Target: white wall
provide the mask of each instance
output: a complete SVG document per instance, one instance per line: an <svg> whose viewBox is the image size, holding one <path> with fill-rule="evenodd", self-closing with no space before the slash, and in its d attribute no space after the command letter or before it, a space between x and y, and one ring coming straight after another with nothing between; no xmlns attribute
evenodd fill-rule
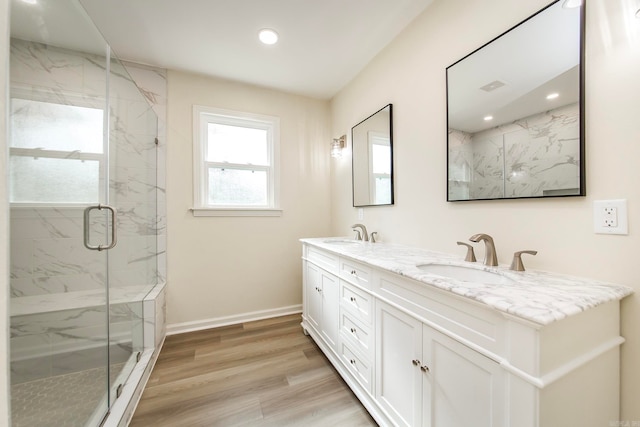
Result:
<svg viewBox="0 0 640 427"><path fill-rule="evenodd" d="M393 103L394 115L395 207L365 208L363 222L384 240L464 255L455 243L479 232L490 233L495 239L500 263L509 263L514 250L535 249L540 253L525 260L527 267L595 278L632 286L640 293L637 268L640 251L640 170L637 166L640 152L640 20L632 18L637 6L634 0L587 0L586 137L587 198L446 203L446 113L445 68L547 4L549 0L437 0L331 101L332 135L349 134L350 127L388 103ZM627 340L622 349L622 420L640 422L640 295L636 294L623 301L622 333ZM350 160L348 156L332 163L332 236L350 233L350 225L357 220L357 210L351 206ZM628 201L630 234L626 236L595 235L592 230L592 201L625 197Z"/></svg>
<svg viewBox="0 0 640 427"><path fill-rule="evenodd" d="M237 83L174 71L168 73L168 136L167 169L168 288L167 313L169 330L177 330L176 324L194 323L190 326L213 324L230 316L294 306L300 307L302 299L301 247L298 238L328 234L330 223L329 207L330 203L329 149L331 140L328 101L322 101ZM192 108L195 104L280 117L280 145L281 217L193 217L188 210L193 206L192 167Z"/></svg>
<svg viewBox="0 0 640 427"><path fill-rule="evenodd" d="M0 355L4 355L4 362L0 364L0 420L9 420L9 402L8 375L9 369L8 352L8 314L9 276L8 259L9 243L7 178L6 174L7 168L7 118L8 90L9 42L9 0L0 0L0 49L0 172L0 221Z"/></svg>

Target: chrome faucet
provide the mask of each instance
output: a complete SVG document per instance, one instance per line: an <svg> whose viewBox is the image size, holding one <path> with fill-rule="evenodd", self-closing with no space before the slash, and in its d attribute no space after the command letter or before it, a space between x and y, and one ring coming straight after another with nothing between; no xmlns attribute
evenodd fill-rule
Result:
<svg viewBox="0 0 640 427"><path fill-rule="evenodd" d="M485 253L484 264L488 266L496 266L498 265L496 252L494 242L492 237L487 234L480 233L473 235L468 239L473 242L477 242L484 241L485 245Z"/></svg>
<svg viewBox="0 0 640 427"><path fill-rule="evenodd" d="M354 231L357 231L356 228L360 228L362 232L362 233L359 239L358 237L357 240L362 240L366 242L369 241L369 237L365 226L362 224L355 224L351 226Z"/></svg>

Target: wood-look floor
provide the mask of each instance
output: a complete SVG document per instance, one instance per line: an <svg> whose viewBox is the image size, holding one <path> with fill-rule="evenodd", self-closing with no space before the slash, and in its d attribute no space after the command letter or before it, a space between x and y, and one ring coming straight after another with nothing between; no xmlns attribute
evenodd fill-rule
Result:
<svg viewBox="0 0 640 427"><path fill-rule="evenodd" d="M193 426L306 426L375 426L377 425L312 340L302 332L300 315L287 316L213 329L182 334L167 337L133 418L130 426L174 427Z"/></svg>

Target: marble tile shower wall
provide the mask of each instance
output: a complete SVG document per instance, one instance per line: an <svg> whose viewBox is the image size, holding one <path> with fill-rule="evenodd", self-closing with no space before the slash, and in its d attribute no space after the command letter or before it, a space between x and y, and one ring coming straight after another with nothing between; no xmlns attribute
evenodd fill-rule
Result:
<svg viewBox="0 0 640 427"><path fill-rule="evenodd" d="M161 70L127 64L127 71L135 75L135 82L142 86L146 100L142 99L130 77L120 65L112 63L110 80L111 104L111 148L110 193L112 204L119 206L118 245L109 255L112 286L140 285L164 282L166 277L166 207L164 170L166 98L166 73ZM104 282L104 268L100 268L104 255L85 250L82 244L82 209L63 207L14 208L11 213L11 296L16 297L43 294L101 289ZM38 98L64 103L68 96L94 99L104 95L104 58L92 55L14 39L11 43L11 77L12 89L19 88L22 93L37 93ZM147 113L151 105L160 117L157 124ZM158 266L148 267L148 258L159 254ZM152 142L158 128L159 147ZM154 167L157 156L158 168Z"/></svg>
<svg viewBox="0 0 640 427"><path fill-rule="evenodd" d="M83 210L79 208L50 206L46 207L11 207L11 258L10 275L11 297L34 306L33 313L21 306L20 313L12 313L12 360L24 359L25 364L12 364L13 383L33 379L29 373L59 373L68 368L56 365L56 355L79 349L86 350L97 339L104 339L105 312L103 294L106 269L104 253L86 250L82 245L83 225ZM119 208L118 229L118 245L109 254L109 283L112 290L139 288L146 293L154 283L164 283L166 279L166 210L165 185L166 101L166 71L128 63L125 70L121 64L112 61L110 79L110 201ZM105 57L14 39L11 43L11 86L25 96L34 95L38 100L65 103L78 98L104 104L105 80ZM141 303L136 305L123 303L110 307L114 338L131 336L132 324L143 322ZM75 298L83 306L65 307L64 302ZM52 353L45 364L32 355ZM158 123L148 114L151 107L158 116ZM45 313L37 314L42 304L49 304ZM157 327L145 312L145 322ZM62 303L59 314L54 310L58 300ZM97 291L98 301L90 297L91 291ZM142 337L133 336L134 342L142 342ZM157 147L153 140L157 133L159 142ZM136 84L140 87L145 99L140 96ZM79 358L66 358L64 364ZM158 263L149 262L156 255ZM96 224L91 230L98 232Z"/></svg>
<svg viewBox="0 0 640 427"><path fill-rule="evenodd" d="M579 188L580 153L579 134L579 113L578 104L572 104L471 135L457 130L449 129L449 157L451 165L449 179L449 199L473 198L480 199L503 197L513 198L520 197L542 196L545 191L554 190L570 190Z"/></svg>

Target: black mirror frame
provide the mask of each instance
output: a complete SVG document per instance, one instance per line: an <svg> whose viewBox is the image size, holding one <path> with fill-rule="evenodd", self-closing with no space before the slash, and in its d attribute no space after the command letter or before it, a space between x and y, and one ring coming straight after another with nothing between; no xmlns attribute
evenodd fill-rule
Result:
<svg viewBox="0 0 640 427"><path fill-rule="evenodd" d="M389 103L355 125L351 129L352 179L352 201L353 207L363 208L364 207L392 206L395 202L394 189L394 158L393 154L394 150L393 135L393 105ZM355 161L354 150L354 129L388 107L389 109L389 133L390 155L390 203L382 204L372 204L356 205L355 196L355 169L354 165Z"/></svg>
<svg viewBox="0 0 640 427"><path fill-rule="evenodd" d="M499 200L536 199L540 199L566 197L582 197L586 196L586 187L585 148L586 144L585 123L585 47L586 32L585 30L586 20L586 6L587 0L582 0L582 4L580 7L580 38L579 55L580 59L579 70L579 133L580 137L579 150L580 157L579 172L580 173L579 182L579 194L563 195L531 196L515 197L488 198L458 199L451 200L449 196L449 109L448 101L449 99L449 87L448 70L457 64L530 20L562 0L555 0L546 6L478 48L463 57L447 67L445 71L446 111L446 127L447 131L446 146L446 198L447 202L457 202Z"/></svg>

